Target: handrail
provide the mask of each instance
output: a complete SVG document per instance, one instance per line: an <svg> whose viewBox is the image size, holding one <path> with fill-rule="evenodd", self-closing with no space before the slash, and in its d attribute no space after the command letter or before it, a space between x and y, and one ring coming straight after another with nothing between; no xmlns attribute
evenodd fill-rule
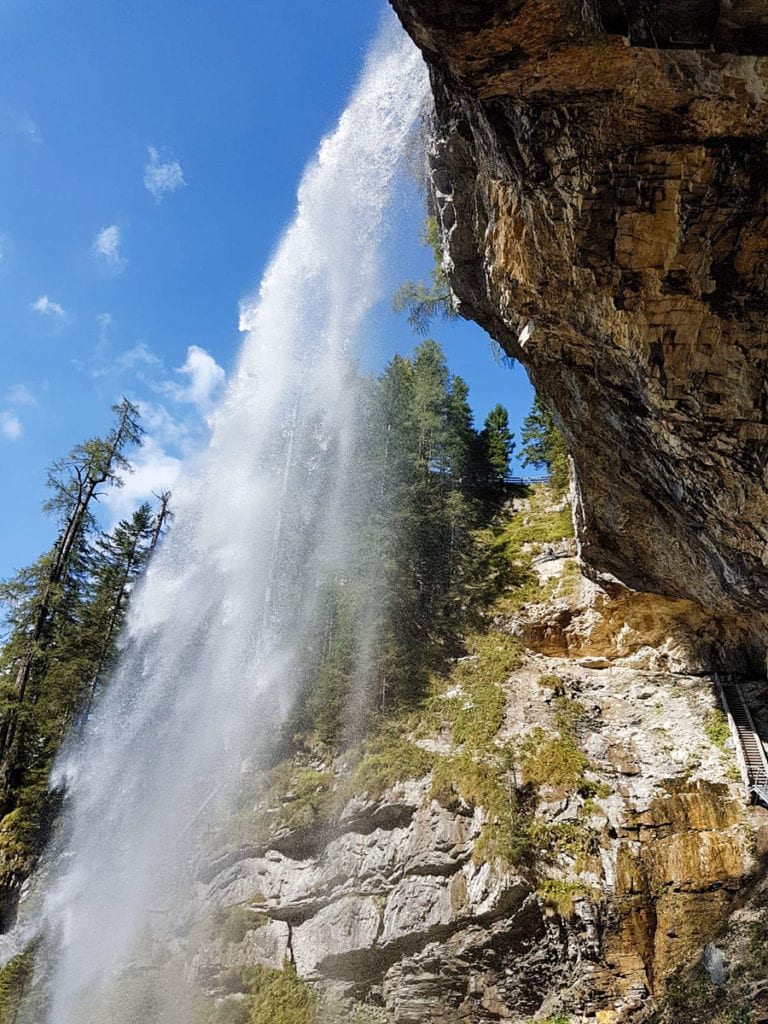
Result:
<svg viewBox="0 0 768 1024"><path fill-rule="evenodd" d="M744 786L749 791L751 787L751 782L748 767L744 753L741 740L723 689L719 674L715 673L714 677L718 696L727 720L737 761Z"/></svg>
<svg viewBox="0 0 768 1024"><path fill-rule="evenodd" d="M539 483L548 483L550 478L549 476L515 476L509 475L503 480L506 484L523 486L536 484Z"/></svg>
<svg viewBox="0 0 768 1024"><path fill-rule="evenodd" d="M750 729L756 738L759 756L762 763L762 773L768 781L768 761L761 737L755 726L748 704L743 694L741 686L738 682L734 682L733 685L739 695L748 723Z"/></svg>
<svg viewBox="0 0 768 1024"><path fill-rule="evenodd" d="M739 683L734 681L724 685L716 672L714 678L717 691L724 711L726 715L742 780L750 798L756 797L768 807L768 760L762 740L755 726L750 710ZM738 727L734 718L733 710L729 705L725 690L726 685L733 690L740 705L740 712L744 719L747 728L754 738L754 755L751 765Z"/></svg>

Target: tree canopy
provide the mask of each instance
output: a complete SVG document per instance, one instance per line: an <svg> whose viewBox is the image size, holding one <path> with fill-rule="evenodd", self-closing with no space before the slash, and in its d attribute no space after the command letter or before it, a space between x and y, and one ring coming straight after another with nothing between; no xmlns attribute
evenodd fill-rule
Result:
<svg viewBox="0 0 768 1024"><path fill-rule="evenodd" d="M27 872L37 852L56 799L47 786L51 764L67 731L76 723L84 723L112 658L131 590L143 570L162 525L146 503L108 532L100 531L92 508L105 487L122 485L122 474L129 469L127 454L143 437L137 410L126 398L113 408L114 423L104 438L92 438L75 446L67 457L55 461L48 471L49 498L44 507L58 525L59 534L52 548L34 563L0 585L0 602L4 610L6 639L0 651L0 827L0 890L10 891ZM162 510L167 514L167 496Z"/></svg>
<svg viewBox="0 0 768 1024"><path fill-rule="evenodd" d="M490 427L481 432L475 430L466 381L450 373L440 344L427 338L407 356L396 355L366 390L365 424L355 475L360 493L358 506L365 511L358 562L347 578L329 591L325 621L317 636L315 669L309 673L307 691L290 724L290 731L315 730L322 741L338 747L366 729L371 717L409 706L423 696L430 673L461 650L461 633L478 589L477 576L483 572L476 537L497 512L503 494L496 488L506 475L512 443L506 410L498 405L490 417Z"/></svg>
<svg viewBox="0 0 768 1024"><path fill-rule="evenodd" d="M495 483L503 482L509 474L509 462L514 446L513 435L509 429L509 419L507 410L498 403L487 416L481 436L484 450L491 478Z"/></svg>

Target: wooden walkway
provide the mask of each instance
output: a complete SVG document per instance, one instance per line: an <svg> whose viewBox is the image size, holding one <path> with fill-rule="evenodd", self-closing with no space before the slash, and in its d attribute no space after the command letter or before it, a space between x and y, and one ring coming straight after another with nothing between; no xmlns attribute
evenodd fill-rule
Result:
<svg viewBox="0 0 768 1024"><path fill-rule="evenodd" d="M727 717L733 740L737 759L744 783L751 801L755 798L768 807L768 761L762 741L756 729L741 687L736 681L726 682L715 676L723 709Z"/></svg>

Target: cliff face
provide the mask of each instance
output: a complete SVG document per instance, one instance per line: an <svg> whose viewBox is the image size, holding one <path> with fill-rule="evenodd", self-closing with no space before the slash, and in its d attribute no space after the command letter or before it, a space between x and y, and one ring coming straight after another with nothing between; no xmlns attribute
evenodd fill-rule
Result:
<svg viewBox="0 0 768 1024"><path fill-rule="evenodd" d="M347 1019L412 1024L528 1024L533 1019L577 1019L599 1024L644 1021L669 991L670 978L696 960L711 939L722 947L724 926L756 881L756 852L764 853L765 811L747 808L731 751L712 741L711 727L717 703L707 678L629 667L634 658L616 659L609 644L600 668L537 653L530 645L511 674L497 679L505 710L483 762L491 772L494 756L507 749L519 752L509 779L509 803L497 812L515 829L514 784L530 803L532 849L513 860L491 854L484 837L495 816L471 791L472 761L467 761L448 789L438 784L440 758L456 754L452 739L439 724L439 709L414 728L420 748L438 755L429 775L418 777L406 766L401 780L377 795L355 794L331 824L322 811L323 792L342 783L351 768L342 761L331 767L316 760L297 767L280 795L267 801L280 824L268 835L217 851L198 867L197 907L189 919L200 921L202 906L217 925L190 962L196 983L226 1002L237 972L256 963L277 969L292 962L298 974L355 1009ZM712 1015L686 1018L719 1023L726 992L709 986ZM467 708L478 694L453 687L443 697ZM745 955L728 951L727 968L745 963ZM369 1007L381 1007L381 1016L364 1016Z"/></svg>
<svg viewBox="0 0 768 1024"><path fill-rule="evenodd" d="M540 584L534 600L495 608L483 645L457 662L420 709L402 718L361 763L354 752L329 761L319 749L279 768L275 783L245 801L242 835L212 834L210 848L196 866L196 902L188 925L211 924L203 937L178 931L191 977L225 1009L242 998L241 985L253 963L277 969L287 963L347 1010L330 1019L379 1024L530 1024L530 1020L585 1020L595 1024L640 1023L673 998L672 1015L655 1017L661 1022L687 1020L725 1024L728 1009L755 998L750 986L764 969L754 936L768 934L768 916L758 880L766 852L766 811L748 807L710 677L702 676L689 603L638 595L639 606L615 583L608 592L583 579L574 560L534 561ZM702 976L690 990L709 1005L707 1013L682 1012L690 968L708 947L737 980L731 990ZM516 520L542 520L552 509L514 501ZM750 689L753 711L765 715L765 700ZM529 543L526 557L542 555L548 543ZM729 921L742 909L746 918L735 932ZM571 539L552 538L564 557Z"/></svg>
<svg viewBox="0 0 768 1024"><path fill-rule="evenodd" d="M593 571L614 575L631 587L695 601L710 610L757 623L768 607L768 407L766 316L768 309L768 157L765 144L768 74L768 1L731 4L714 0L508 0L488 1L391 0L430 65L438 120L431 161L434 192L447 250L450 278L463 315L479 321L526 370L555 407L575 461L581 553Z"/></svg>

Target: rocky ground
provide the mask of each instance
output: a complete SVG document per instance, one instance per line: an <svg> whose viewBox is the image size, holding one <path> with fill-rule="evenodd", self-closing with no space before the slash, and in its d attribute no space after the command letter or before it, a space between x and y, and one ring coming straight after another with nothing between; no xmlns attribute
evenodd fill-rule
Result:
<svg viewBox="0 0 768 1024"><path fill-rule="evenodd" d="M538 601L496 614L486 645L467 657L432 696L421 717L412 715L402 726L402 770L390 765L377 782L350 793L353 762L306 757L284 776L283 792L269 792L275 824L271 833L217 849L198 870L198 897L216 926L195 957L195 979L220 999L236 970L256 963L278 968L292 962L298 974L345 1002L378 1008L392 1024L437 1022L636 1021L687 1005L685 1020L732 1020L722 1014L761 992L755 937L763 926L758 881L768 841L768 813L747 805L710 675L702 671L709 638L691 636L677 603L631 609L631 594L611 594L582 579L568 538L553 538L558 559L539 561L548 544L531 546L542 587ZM710 972L695 973L706 946ZM333 792L345 790L344 800L333 805Z"/></svg>

